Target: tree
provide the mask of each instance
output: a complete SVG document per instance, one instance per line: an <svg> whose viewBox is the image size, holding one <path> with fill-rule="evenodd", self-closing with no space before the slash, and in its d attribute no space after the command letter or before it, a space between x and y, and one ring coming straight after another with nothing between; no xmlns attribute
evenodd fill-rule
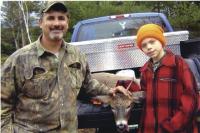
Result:
<svg viewBox="0 0 200 133"><path fill-rule="evenodd" d="M28 10L27 5L25 2L19 1L18 0L18 4L21 10L23 18L23 20L25 27L27 35L29 42L30 44L31 42L29 31L29 20L28 22L29 18L29 14ZM24 7L24 5L26 10L25 12Z"/></svg>
<svg viewBox="0 0 200 133"><path fill-rule="evenodd" d="M161 1L157 2L145 2L144 4L147 6L152 8L152 11L161 12L165 13L167 16L172 26L175 30L188 30L190 33L190 38L194 38L199 36L200 32L200 6L199 2L187 1Z"/></svg>
<svg viewBox="0 0 200 133"><path fill-rule="evenodd" d="M178 29L182 29L189 30L190 32L190 37L193 38L196 36L199 36L200 26L200 5L196 4L192 2L179 2L178 4L174 5L174 8L177 8L177 10L174 10L172 17L170 17L171 23ZM194 32L197 31L199 32Z"/></svg>
<svg viewBox="0 0 200 133"><path fill-rule="evenodd" d="M24 46L29 43L31 39L31 35L29 33L29 28L32 26L29 26L29 20L31 19L30 16L31 12L32 12L39 9L35 8L37 7L38 2L23 1L24 2L18 1L4 1L3 3L2 12L3 10L3 15L2 28L7 29L7 32L11 32L12 33L11 36L5 36L5 34L2 34L2 39L10 37L10 39L6 39L11 41L7 42L8 43L13 44L13 39L14 41L14 45L16 49L18 49ZM26 9L24 11L24 5ZM2 45L4 45L3 43ZM24 32L25 31L27 32Z"/></svg>

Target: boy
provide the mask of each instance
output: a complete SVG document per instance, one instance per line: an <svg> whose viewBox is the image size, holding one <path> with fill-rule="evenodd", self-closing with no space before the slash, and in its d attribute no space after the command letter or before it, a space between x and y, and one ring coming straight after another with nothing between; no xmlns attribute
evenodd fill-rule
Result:
<svg viewBox="0 0 200 133"><path fill-rule="evenodd" d="M163 34L163 29L159 25L153 24L147 24L139 28L137 35L137 45L146 55L150 57L149 61L141 68L141 89L146 91L146 97L144 105L143 110L142 116L139 128L139 133L198 133L197 129L197 125L195 122L194 116L197 106L197 86L193 75L191 71L188 66L182 58L174 55L171 51L163 49L166 44L166 40Z"/></svg>

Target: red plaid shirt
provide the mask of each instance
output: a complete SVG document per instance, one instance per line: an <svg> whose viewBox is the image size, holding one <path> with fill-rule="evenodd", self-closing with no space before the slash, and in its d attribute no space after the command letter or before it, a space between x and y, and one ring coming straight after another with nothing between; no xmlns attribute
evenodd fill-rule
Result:
<svg viewBox="0 0 200 133"><path fill-rule="evenodd" d="M177 57L169 51L167 51L161 62L159 66L155 72L153 72L152 64L150 60L141 68L141 89L146 91L146 98L144 106L140 125L139 126L139 132L142 133L198 133L197 128L197 124L195 123L194 116L197 106L197 86L193 75L188 66L182 58ZM178 64L179 67L175 66Z"/></svg>

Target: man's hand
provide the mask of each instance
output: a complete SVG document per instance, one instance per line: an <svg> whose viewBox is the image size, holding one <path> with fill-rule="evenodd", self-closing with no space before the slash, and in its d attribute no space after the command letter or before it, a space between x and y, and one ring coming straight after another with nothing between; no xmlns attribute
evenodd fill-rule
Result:
<svg viewBox="0 0 200 133"><path fill-rule="evenodd" d="M113 96L115 96L117 92L119 92L129 97L130 99L132 96L131 92L126 89L122 86L118 86L113 88L112 87L109 91L109 94Z"/></svg>

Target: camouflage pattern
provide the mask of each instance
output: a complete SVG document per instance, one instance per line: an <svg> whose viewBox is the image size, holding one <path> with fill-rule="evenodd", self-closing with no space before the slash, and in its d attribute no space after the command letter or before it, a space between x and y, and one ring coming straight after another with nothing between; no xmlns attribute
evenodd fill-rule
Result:
<svg viewBox="0 0 200 133"><path fill-rule="evenodd" d="M77 118L76 99L80 89L85 89L85 92L91 95L104 94L108 94L108 88L94 79L91 79L90 71L84 54L80 53L78 49L70 45L63 41L63 44L58 57L44 49L40 43L40 37L37 41L18 50L9 57L2 67L1 72L1 128L3 133L11 133L15 132L20 133L44 132L53 133L77 133Z"/></svg>

